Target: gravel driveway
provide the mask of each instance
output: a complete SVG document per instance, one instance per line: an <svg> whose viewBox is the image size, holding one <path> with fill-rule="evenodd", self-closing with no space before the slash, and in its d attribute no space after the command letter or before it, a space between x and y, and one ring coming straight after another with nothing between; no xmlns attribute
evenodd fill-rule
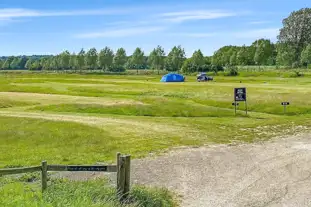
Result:
<svg viewBox="0 0 311 207"><path fill-rule="evenodd" d="M182 206L186 207L231 206L229 207L242 206L284 206L288 207L307 206L311 206L311 135L300 135L294 137L274 140L269 142L250 144L242 144L234 146L220 145L215 145L206 147L187 149L175 150L162 156L132 161L132 179L133 183L154 186L166 187L171 190L181 195ZM97 176L93 174L91 177Z"/></svg>

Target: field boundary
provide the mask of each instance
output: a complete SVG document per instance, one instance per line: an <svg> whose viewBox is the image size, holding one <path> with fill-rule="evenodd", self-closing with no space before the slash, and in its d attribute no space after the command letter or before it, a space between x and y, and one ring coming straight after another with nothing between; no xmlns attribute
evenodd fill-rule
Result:
<svg viewBox="0 0 311 207"><path fill-rule="evenodd" d="M8 168L0 169L0 176L19 174L35 172L41 171L41 177L42 193L46 190L48 186L48 171L67 171L76 172L80 171L97 172L117 172L117 195L121 203L122 202L128 199L130 188L130 169L131 155L121 155L121 153L117 153L117 165L48 165L46 161L42 161L41 166L37 166L18 168Z"/></svg>

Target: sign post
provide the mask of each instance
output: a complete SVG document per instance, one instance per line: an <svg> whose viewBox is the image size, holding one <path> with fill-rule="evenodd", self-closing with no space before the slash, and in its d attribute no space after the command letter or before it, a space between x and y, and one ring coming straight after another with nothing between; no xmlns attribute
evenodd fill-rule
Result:
<svg viewBox="0 0 311 207"><path fill-rule="evenodd" d="M234 97L235 113L236 115L236 110L237 102L245 102L245 108L246 114L247 116L248 109L247 107L246 88L235 88L234 91Z"/></svg>
<svg viewBox="0 0 311 207"><path fill-rule="evenodd" d="M286 107L291 104L288 102L282 102L281 105L284 106L284 115L286 112Z"/></svg>
<svg viewBox="0 0 311 207"><path fill-rule="evenodd" d="M235 107L235 114L236 116L237 108L239 105L239 103L235 101L236 102L231 103L233 104L231 105Z"/></svg>

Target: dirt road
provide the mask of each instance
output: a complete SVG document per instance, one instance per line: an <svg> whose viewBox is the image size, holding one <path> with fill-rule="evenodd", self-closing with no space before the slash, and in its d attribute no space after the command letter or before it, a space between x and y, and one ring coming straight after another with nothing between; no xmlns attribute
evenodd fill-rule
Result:
<svg viewBox="0 0 311 207"><path fill-rule="evenodd" d="M249 144L243 144L235 146L218 145L192 149L175 150L169 153L159 157L139 160L133 160L132 167L132 181L137 184L166 187L182 196L182 206L186 207L231 206L229 207L244 206L284 206L288 207L307 206L311 206L311 135L300 135L295 137L280 139L263 143Z"/></svg>

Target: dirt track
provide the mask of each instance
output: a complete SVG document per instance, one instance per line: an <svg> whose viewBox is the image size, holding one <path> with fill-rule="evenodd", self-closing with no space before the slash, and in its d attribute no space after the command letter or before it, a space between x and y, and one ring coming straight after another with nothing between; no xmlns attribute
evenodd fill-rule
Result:
<svg viewBox="0 0 311 207"><path fill-rule="evenodd" d="M301 135L294 137L274 140L270 142L232 146L218 145L193 149L188 149L176 150L160 157L138 160L134 160L132 164L132 181L137 184L166 187L182 196L182 206L186 207L215 206L228 206L232 207L239 206L311 206L311 136L307 135Z"/></svg>

